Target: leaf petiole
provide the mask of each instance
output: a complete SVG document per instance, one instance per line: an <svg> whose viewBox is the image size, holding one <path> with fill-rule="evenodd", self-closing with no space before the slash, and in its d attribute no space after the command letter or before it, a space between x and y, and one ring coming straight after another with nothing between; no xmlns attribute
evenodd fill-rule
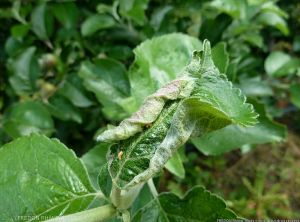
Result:
<svg viewBox="0 0 300 222"><path fill-rule="evenodd" d="M157 197L158 195L158 193L155 186L152 178L148 180L147 183L151 192L154 197Z"/></svg>
<svg viewBox="0 0 300 222"><path fill-rule="evenodd" d="M106 205L99 207L84 211L73 214L68 215L60 217L58 217L45 221L48 222L83 222L81 221L90 222L100 222L111 218L117 215L117 211L115 207L112 205Z"/></svg>

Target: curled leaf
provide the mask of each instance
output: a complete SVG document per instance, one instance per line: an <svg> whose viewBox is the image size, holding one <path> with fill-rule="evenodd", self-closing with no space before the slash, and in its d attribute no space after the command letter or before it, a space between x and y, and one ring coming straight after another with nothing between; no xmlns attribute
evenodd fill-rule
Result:
<svg viewBox="0 0 300 222"><path fill-rule="evenodd" d="M113 181L118 187L125 189L146 181L163 168L168 160L176 150L188 140L190 136L200 136L207 133L224 127L230 124L238 124L242 126L250 126L256 123L257 114L255 113L252 105L246 103L246 97L242 95L240 90L233 88L232 84L227 79L225 75L221 74L214 64L211 54L210 43L206 40L203 44L203 51L195 51L193 55L193 59L181 74L179 78L169 83L147 98L141 108L129 118L122 121L120 125L104 132L98 137L98 140L109 142L120 141L111 147L111 151L109 163L109 170Z"/></svg>

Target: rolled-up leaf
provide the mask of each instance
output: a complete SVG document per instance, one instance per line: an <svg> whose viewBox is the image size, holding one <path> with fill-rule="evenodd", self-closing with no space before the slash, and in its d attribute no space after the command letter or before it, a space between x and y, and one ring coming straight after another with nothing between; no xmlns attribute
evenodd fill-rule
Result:
<svg viewBox="0 0 300 222"><path fill-rule="evenodd" d="M98 141L104 141L109 142L120 141L111 147L111 151L109 163L109 170L115 185L122 189L126 189L149 179L163 167L175 151L189 139L191 135L200 136L204 134L224 127L230 124L238 124L242 126L250 126L255 124L257 116L252 105L246 103L246 97L242 95L240 90L233 88L232 84L227 79L225 75L221 74L214 64L211 55L210 43L206 40L203 44L203 51L198 51L194 52L192 61L185 69L179 78L169 83L147 98L141 108L129 118L122 121L119 126L104 132L98 137Z"/></svg>

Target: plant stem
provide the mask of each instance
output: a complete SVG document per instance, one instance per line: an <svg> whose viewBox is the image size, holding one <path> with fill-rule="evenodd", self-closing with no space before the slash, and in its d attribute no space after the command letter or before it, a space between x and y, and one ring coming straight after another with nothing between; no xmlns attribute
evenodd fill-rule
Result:
<svg viewBox="0 0 300 222"><path fill-rule="evenodd" d="M118 208L121 204L121 189L120 189L113 184L110 198L112 203L113 203L114 206Z"/></svg>
<svg viewBox="0 0 300 222"><path fill-rule="evenodd" d="M136 185L135 186L128 189L123 189L123 190L117 187L115 184L113 185L110 197L112 203L117 209L121 211L126 210L130 207L138 195L140 191L144 184L145 183L141 183Z"/></svg>
<svg viewBox="0 0 300 222"><path fill-rule="evenodd" d="M147 183L151 192L154 197L157 197L158 195L158 193L155 186L152 178L150 179L149 179Z"/></svg>
<svg viewBox="0 0 300 222"><path fill-rule="evenodd" d="M114 206L110 205L105 205L100 207L84 211L73 214L68 215L51 219L46 221L47 222L94 222L100 222L111 218L115 216L116 216L117 212L116 208Z"/></svg>

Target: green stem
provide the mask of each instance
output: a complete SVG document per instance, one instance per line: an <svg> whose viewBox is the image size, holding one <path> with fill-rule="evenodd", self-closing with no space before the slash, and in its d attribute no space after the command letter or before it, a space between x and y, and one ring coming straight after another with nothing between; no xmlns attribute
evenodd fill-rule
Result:
<svg viewBox="0 0 300 222"><path fill-rule="evenodd" d="M136 185L135 186L128 189L123 189L123 190L119 188L114 184L113 185L110 197L112 203L118 210L123 211L128 209L132 204L138 195L140 191L144 184L145 183L141 183Z"/></svg>
<svg viewBox="0 0 300 222"><path fill-rule="evenodd" d="M152 178L150 179L149 179L147 183L151 192L154 197L157 197L158 195L158 193L155 186Z"/></svg>
<svg viewBox="0 0 300 222"><path fill-rule="evenodd" d="M113 184L110 198L112 203L113 203L114 206L118 208L121 204L121 189L120 189Z"/></svg>
<svg viewBox="0 0 300 222"><path fill-rule="evenodd" d="M84 211L73 214L68 215L51 219L46 221L47 222L94 222L100 222L111 218L117 215L117 211L115 207L111 205L105 205L100 207Z"/></svg>

